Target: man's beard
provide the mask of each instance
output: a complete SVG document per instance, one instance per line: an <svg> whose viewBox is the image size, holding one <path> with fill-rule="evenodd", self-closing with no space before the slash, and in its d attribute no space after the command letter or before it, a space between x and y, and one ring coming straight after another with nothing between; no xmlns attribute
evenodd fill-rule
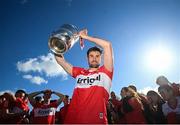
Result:
<svg viewBox="0 0 180 125"><path fill-rule="evenodd" d="M97 68L101 65L99 64L89 64L89 67L92 68Z"/></svg>

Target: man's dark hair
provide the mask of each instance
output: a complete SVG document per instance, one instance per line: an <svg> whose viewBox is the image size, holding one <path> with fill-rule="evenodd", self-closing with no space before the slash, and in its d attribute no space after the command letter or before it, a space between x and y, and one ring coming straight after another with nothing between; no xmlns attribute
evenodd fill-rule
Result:
<svg viewBox="0 0 180 125"><path fill-rule="evenodd" d="M90 52L95 51L101 52L99 53L102 54L102 50L99 48L95 46L90 48L89 48L87 52L87 56L88 56Z"/></svg>
<svg viewBox="0 0 180 125"><path fill-rule="evenodd" d="M128 92L128 87L124 87L121 89L121 93L124 89L125 92Z"/></svg>
<svg viewBox="0 0 180 125"><path fill-rule="evenodd" d="M22 93L26 94L26 92L25 91L20 89L21 90L17 90L15 93L15 96L20 93Z"/></svg>
<svg viewBox="0 0 180 125"><path fill-rule="evenodd" d="M70 97L68 95L64 95L66 96L64 97L68 99Z"/></svg>
<svg viewBox="0 0 180 125"><path fill-rule="evenodd" d="M35 101L40 102L38 101L42 101L42 97L40 96L36 96L35 99Z"/></svg>

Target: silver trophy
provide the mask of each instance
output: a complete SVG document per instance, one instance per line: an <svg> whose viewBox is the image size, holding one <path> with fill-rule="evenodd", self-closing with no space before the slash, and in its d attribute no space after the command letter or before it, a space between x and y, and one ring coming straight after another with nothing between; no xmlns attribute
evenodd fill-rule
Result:
<svg viewBox="0 0 180 125"><path fill-rule="evenodd" d="M49 47L53 53L58 54L56 55L60 55L66 52L67 51L79 40L78 29L76 26L69 24L65 24L63 25L56 31L52 33L49 39L48 43Z"/></svg>

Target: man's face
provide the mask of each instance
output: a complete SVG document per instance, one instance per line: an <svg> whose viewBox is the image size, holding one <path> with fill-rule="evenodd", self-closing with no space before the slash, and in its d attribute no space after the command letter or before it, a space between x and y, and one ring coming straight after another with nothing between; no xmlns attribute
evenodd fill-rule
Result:
<svg viewBox="0 0 180 125"><path fill-rule="evenodd" d="M111 92L111 97L112 99L116 98L116 96L114 92Z"/></svg>
<svg viewBox="0 0 180 125"><path fill-rule="evenodd" d="M127 96L127 92L126 91L122 89L120 94L122 98L126 97Z"/></svg>
<svg viewBox="0 0 180 125"><path fill-rule="evenodd" d="M18 97L22 99L26 98L25 97L25 93L20 92L20 93L17 94L17 98Z"/></svg>
<svg viewBox="0 0 180 125"><path fill-rule="evenodd" d="M90 68L98 68L100 66L101 60L101 55L99 51L91 51L88 56L88 63Z"/></svg>
<svg viewBox="0 0 180 125"><path fill-rule="evenodd" d="M148 102L151 103L155 103L155 105L158 101L158 96L152 95L147 95Z"/></svg>
<svg viewBox="0 0 180 125"><path fill-rule="evenodd" d="M43 97L44 97L45 100L48 99L52 98L51 97L51 92L45 92Z"/></svg>

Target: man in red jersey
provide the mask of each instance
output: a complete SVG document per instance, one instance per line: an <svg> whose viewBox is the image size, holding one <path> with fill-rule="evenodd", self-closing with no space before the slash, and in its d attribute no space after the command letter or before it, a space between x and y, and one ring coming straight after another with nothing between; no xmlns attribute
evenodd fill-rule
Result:
<svg viewBox="0 0 180 125"><path fill-rule="evenodd" d="M18 124L21 123L27 123L25 124L29 123L28 116L29 108L28 104L28 100L27 93L23 90L19 89L21 90L17 90L15 94L16 99L14 104L15 104L12 110L13 113L19 113L26 112L26 116L25 114L22 118L20 117L15 119L14 122Z"/></svg>
<svg viewBox="0 0 180 125"><path fill-rule="evenodd" d="M28 114L24 111L20 112L12 112L13 108L14 108L16 99L13 94L6 92L0 97L2 98L1 102L0 111L0 124L17 124L22 123L23 119L24 121L24 116Z"/></svg>
<svg viewBox="0 0 180 125"><path fill-rule="evenodd" d="M101 66L100 67L101 61L102 50L97 47L94 47L90 48L87 52L87 58L89 66L89 68L87 69L76 67L71 66L64 58L63 55L61 56L54 55L58 63L59 64L63 67L65 71L71 75L72 77L76 78L76 83L71 102L65 119L65 123L87 123L91 124L96 123L103 124L108 123L107 120L106 106L109 96L109 95L111 84L113 73L113 53L111 43L105 40L89 36L86 29L79 32L80 40L84 39L94 43L98 45L104 50L103 57L103 63L105 63Z"/></svg>
<svg viewBox="0 0 180 125"><path fill-rule="evenodd" d="M69 104L69 96L67 95L66 94L63 100L63 102L64 106L60 109L58 119L59 119L59 123L62 124L64 123L64 120L68 110Z"/></svg>
<svg viewBox="0 0 180 125"><path fill-rule="evenodd" d="M44 90L46 91L40 91L31 93L28 95L29 99L30 102L33 107L32 115L33 113L32 119L32 123L35 124L55 124L55 113L57 108L61 103L64 97L64 95L60 93L49 90ZM39 103L38 104L34 97L40 94L44 93L42 94L44 94L43 99L44 99L43 102ZM59 98L59 99L52 102L51 101L51 95L54 94L58 96Z"/></svg>
<svg viewBox="0 0 180 125"><path fill-rule="evenodd" d="M29 109L27 101L28 101L27 95L25 91L23 90L17 90L15 94L16 99L15 103L15 107L13 108L13 112L16 113L23 112L24 111L29 112Z"/></svg>
<svg viewBox="0 0 180 125"><path fill-rule="evenodd" d="M116 96L114 91L111 92L111 96L110 100L112 103L116 111L117 111L120 104L120 99Z"/></svg>

